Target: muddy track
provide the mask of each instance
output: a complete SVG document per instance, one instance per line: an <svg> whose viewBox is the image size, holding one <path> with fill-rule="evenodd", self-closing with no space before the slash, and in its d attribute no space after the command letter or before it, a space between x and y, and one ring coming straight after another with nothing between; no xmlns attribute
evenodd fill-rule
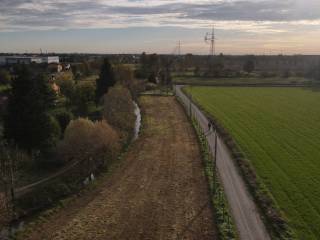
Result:
<svg viewBox="0 0 320 240"><path fill-rule="evenodd" d="M98 188L86 196L81 197L50 217L46 222L30 227L22 239L66 239L70 240L91 239L209 239L216 239L216 231L208 194L208 190L195 134L181 107L173 97L141 97L142 108L145 113L145 123L143 133L130 149L122 165L114 171L112 175L99 184Z"/></svg>

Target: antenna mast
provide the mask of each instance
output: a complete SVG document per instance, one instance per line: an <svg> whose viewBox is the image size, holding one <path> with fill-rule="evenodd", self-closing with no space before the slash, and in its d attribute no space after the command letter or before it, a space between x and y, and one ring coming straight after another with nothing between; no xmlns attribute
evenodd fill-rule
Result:
<svg viewBox="0 0 320 240"><path fill-rule="evenodd" d="M205 36L205 42L209 44L210 44L210 54L211 56L215 56L215 39L216 41L215 34L215 30L213 25L212 31L211 33L207 32Z"/></svg>

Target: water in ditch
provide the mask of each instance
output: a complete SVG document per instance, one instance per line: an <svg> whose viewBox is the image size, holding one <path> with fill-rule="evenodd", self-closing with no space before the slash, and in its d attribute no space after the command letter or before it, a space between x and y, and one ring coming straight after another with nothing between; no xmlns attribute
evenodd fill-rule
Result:
<svg viewBox="0 0 320 240"><path fill-rule="evenodd" d="M137 103L133 101L135 109L134 112L136 116L135 126L134 130L134 134L133 141L137 139L139 136L141 125L141 111Z"/></svg>

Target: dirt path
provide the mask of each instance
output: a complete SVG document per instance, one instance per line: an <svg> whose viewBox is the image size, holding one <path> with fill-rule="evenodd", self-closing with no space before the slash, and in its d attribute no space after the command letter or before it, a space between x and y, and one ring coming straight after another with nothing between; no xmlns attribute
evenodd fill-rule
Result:
<svg viewBox="0 0 320 240"><path fill-rule="evenodd" d="M270 237L262 220L259 212L233 160L228 149L220 138L218 136L217 147L217 165L219 173L230 208L241 239L246 240L269 240ZM208 129L208 119L195 104L191 104L191 109L195 117L196 117L204 130ZM176 94L181 99L188 109L190 109L190 100L181 90L182 86L176 86ZM207 136L209 145L214 153L215 141L214 134L212 134Z"/></svg>
<svg viewBox="0 0 320 240"><path fill-rule="evenodd" d="M48 219L47 223L35 226L25 239L39 240L50 239L66 239L70 240L93 239L192 239L216 239L216 233L206 182L200 157L199 149L195 134L182 109L173 97L142 97L141 101L143 109L146 115L146 120L142 135L134 144L123 163L114 173L96 189L93 196L83 196L71 204Z"/></svg>

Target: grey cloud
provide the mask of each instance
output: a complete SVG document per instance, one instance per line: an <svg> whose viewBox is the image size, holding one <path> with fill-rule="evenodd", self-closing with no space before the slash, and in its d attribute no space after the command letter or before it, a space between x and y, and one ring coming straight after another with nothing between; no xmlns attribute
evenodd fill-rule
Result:
<svg viewBox="0 0 320 240"><path fill-rule="evenodd" d="M310 20L320 19L320 2L312 2L309 7L307 2L306 4L306 8L302 9L295 6L295 2L303 0L284 0L280 1L278 0L252 1L246 0L248 1L240 1L232 2L228 1L209 4L190 4L184 3L163 5L155 7L111 7L112 11L125 14L140 14L144 15L151 14L177 13L181 14L182 18L210 20L243 21L287 21Z"/></svg>
<svg viewBox="0 0 320 240"><path fill-rule="evenodd" d="M0 0L0 16L3 20L6 28L21 26L32 27L58 27L62 25L77 28L75 20L81 18L85 21L85 18L96 19L109 19L119 14L128 15L128 22L136 21L141 23L141 17L159 14L177 14L176 18L182 19L195 20L234 21L284 21L315 20L320 19L320 1L312 0L305 1L303 7L299 7L303 0L262 0L222 1L209 4L174 3L148 7L126 6L113 6L93 0L69 1L62 1L46 0L42 1L38 0ZM38 9L34 8L30 9L25 8L21 8L21 4L30 3L42 4L50 8ZM128 0L131 2L142 2L142 0Z"/></svg>
<svg viewBox="0 0 320 240"><path fill-rule="evenodd" d="M308 8L304 9L298 8L294 5L296 1L292 0L286 0L280 1L276 0L268 1L263 1L257 2L249 1L227 2L222 2L215 4L198 6L194 6L194 10L188 12L187 16L188 18L220 20L229 20L252 21L287 21L310 20L320 19L320 4L314 4Z"/></svg>

